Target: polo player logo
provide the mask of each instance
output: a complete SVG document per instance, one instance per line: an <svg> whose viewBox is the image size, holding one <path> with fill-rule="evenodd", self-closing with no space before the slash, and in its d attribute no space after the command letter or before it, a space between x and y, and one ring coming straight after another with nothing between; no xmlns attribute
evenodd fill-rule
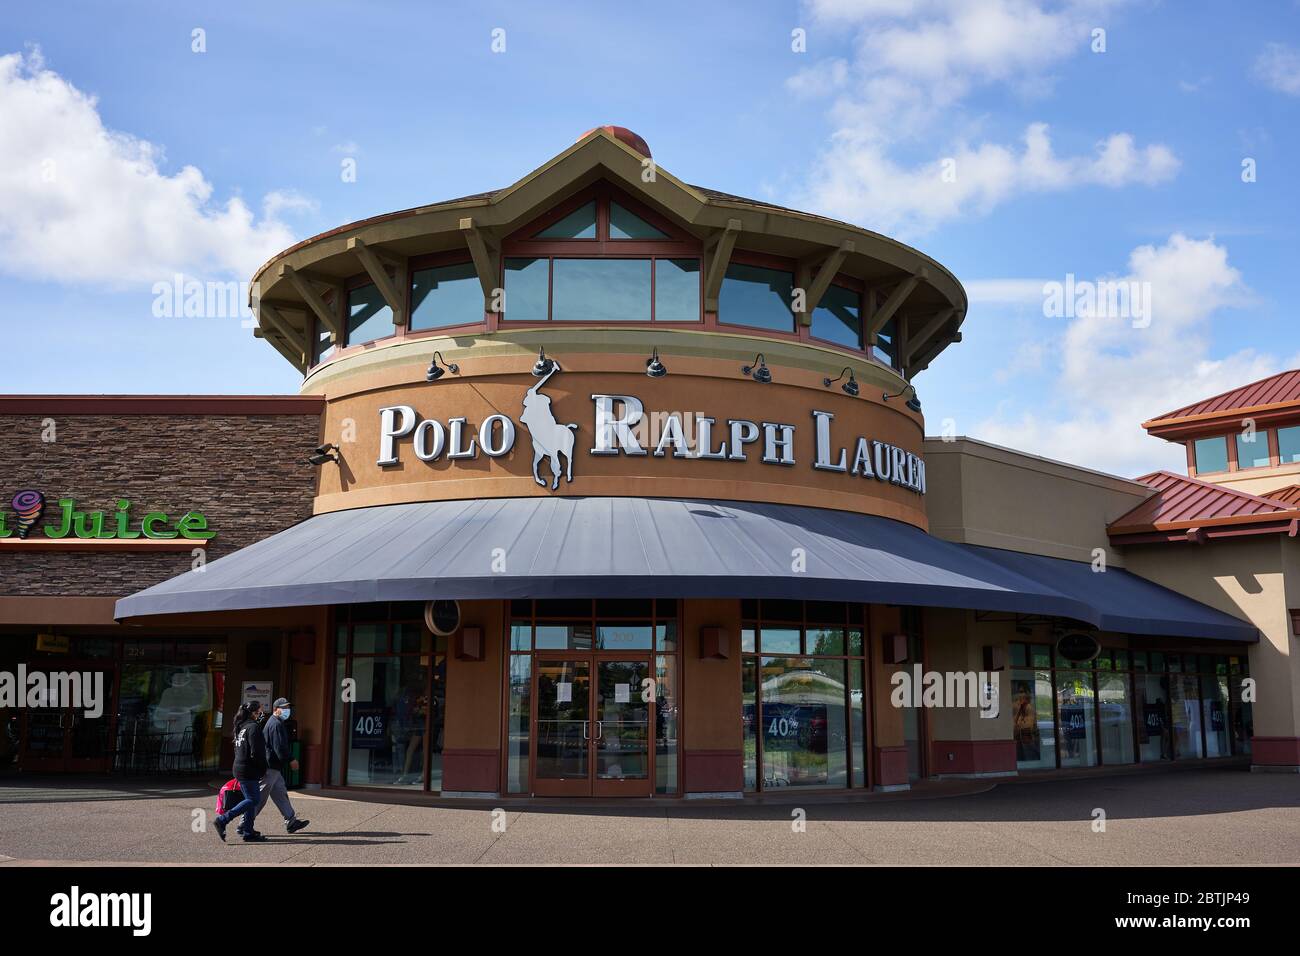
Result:
<svg viewBox="0 0 1300 956"><path fill-rule="evenodd" d="M538 465L544 457L549 457L552 479L550 490L557 490L561 471L561 455L565 460L565 477L568 482L572 483L572 458L577 425L556 422L551 405L551 398L540 391L552 375L560 369L558 363L548 359L551 368L525 393L520 421L528 429L533 448L532 474L536 482L544 487L546 483L538 473Z"/></svg>

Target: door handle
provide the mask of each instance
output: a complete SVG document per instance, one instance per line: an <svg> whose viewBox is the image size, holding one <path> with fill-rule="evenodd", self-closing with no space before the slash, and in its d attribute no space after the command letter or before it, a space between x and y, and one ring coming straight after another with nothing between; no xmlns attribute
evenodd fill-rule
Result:
<svg viewBox="0 0 1300 956"><path fill-rule="evenodd" d="M583 732L584 740L590 740L591 738L589 734L589 727L590 721L585 720L582 722L584 727Z"/></svg>
<svg viewBox="0 0 1300 956"><path fill-rule="evenodd" d="M603 739L603 721L597 721L597 734L595 739L599 740Z"/></svg>

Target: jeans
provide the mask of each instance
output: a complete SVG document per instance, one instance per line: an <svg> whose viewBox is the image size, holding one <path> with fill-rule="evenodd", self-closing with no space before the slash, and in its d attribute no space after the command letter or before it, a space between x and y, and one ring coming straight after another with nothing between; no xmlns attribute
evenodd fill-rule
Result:
<svg viewBox="0 0 1300 956"><path fill-rule="evenodd" d="M268 769L263 779L257 810L259 815L269 799L273 800L286 823L292 822L296 815L288 797L286 784L281 771L276 769Z"/></svg>
<svg viewBox="0 0 1300 956"><path fill-rule="evenodd" d="M258 811L259 789L259 780L238 780L240 788L243 795L243 800L215 819L226 825L241 814L246 817L241 825L241 830L251 831Z"/></svg>

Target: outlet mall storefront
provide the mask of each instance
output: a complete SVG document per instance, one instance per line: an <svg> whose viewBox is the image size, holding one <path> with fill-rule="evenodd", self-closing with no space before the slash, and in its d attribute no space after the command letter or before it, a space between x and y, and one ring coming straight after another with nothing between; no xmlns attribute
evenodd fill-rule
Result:
<svg viewBox="0 0 1300 956"><path fill-rule="evenodd" d="M1218 582L1288 560L1293 537L1194 550L1169 540L1144 544L1141 573L1109 527L1153 499L1153 487L966 439L929 441L911 378L960 337L965 292L942 266L915 250L860 228L688 185L653 165L646 143L624 129L602 127L507 189L358 222L291 247L258 271L260 336L305 375L300 397L241 399L0 399L0 411L30 446L4 460L12 492L41 491L50 513L32 523L16 502L0 532L0 623L9 661L88 635L108 642L117 690L106 735L119 739L129 645L145 634L185 654L195 639L225 642L222 691L210 690L206 734L219 736L247 681L293 698L308 786L407 789L441 794L630 797L731 796L790 788L896 789L918 779L1217 760L1295 770L1297 693L1284 583L1238 593ZM131 539L132 520L62 520L79 466L101 476L106 460L152 521ZM189 430L198 450L226 438L218 458L125 442L113 453L90 435L122 430ZM999 696L996 709L927 692L929 672ZM53 419L75 447L50 453L38 444L43 421ZM18 766L31 748L31 717L22 714ZM916 677L914 693L897 694L897 672ZM96 486L97 504L126 492ZM79 738L61 723L65 750Z"/></svg>

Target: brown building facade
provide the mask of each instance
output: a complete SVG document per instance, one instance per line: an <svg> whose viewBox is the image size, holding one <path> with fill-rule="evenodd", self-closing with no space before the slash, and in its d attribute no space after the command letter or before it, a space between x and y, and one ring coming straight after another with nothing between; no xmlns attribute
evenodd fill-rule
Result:
<svg viewBox="0 0 1300 956"><path fill-rule="evenodd" d="M804 788L844 791L904 788L917 779L1210 760L1260 763L1258 740L1297 734L1279 709L1264 730L1241 688L1255 678L1262 627L1242 604L1135 566L1106 528L1153 497L1155 488L968 440L928 440L912 377L959 337L967 299L955 277L922 253L857 227L689 185L657 166L639 136L603 127L506 189L352 223L285 250L257 273L259 334L304 374L301 395L230 413L229 399L196 400L194 415L68 417L73 438L103 450L106 431L137 435L106 475L69 453L22 482L25 455L2 464L14 491L47 488L48 528L57 496L125 496L167 516L179 537L59 548L57 537L15 539L16 509L0 532L0 628L27 634L44 661L82 626L39 599L119 596L106 629L123 671L135 635L167 635L175 657L188 634L226 635L225 715L248 679L292 698L306 785L411 790L448 797L583 796L680 799ZM46 413L40 399L13 399L29 431ZM252 646L234 689L236 641ZM40 623L5 622L44 607Z"/></svg>

